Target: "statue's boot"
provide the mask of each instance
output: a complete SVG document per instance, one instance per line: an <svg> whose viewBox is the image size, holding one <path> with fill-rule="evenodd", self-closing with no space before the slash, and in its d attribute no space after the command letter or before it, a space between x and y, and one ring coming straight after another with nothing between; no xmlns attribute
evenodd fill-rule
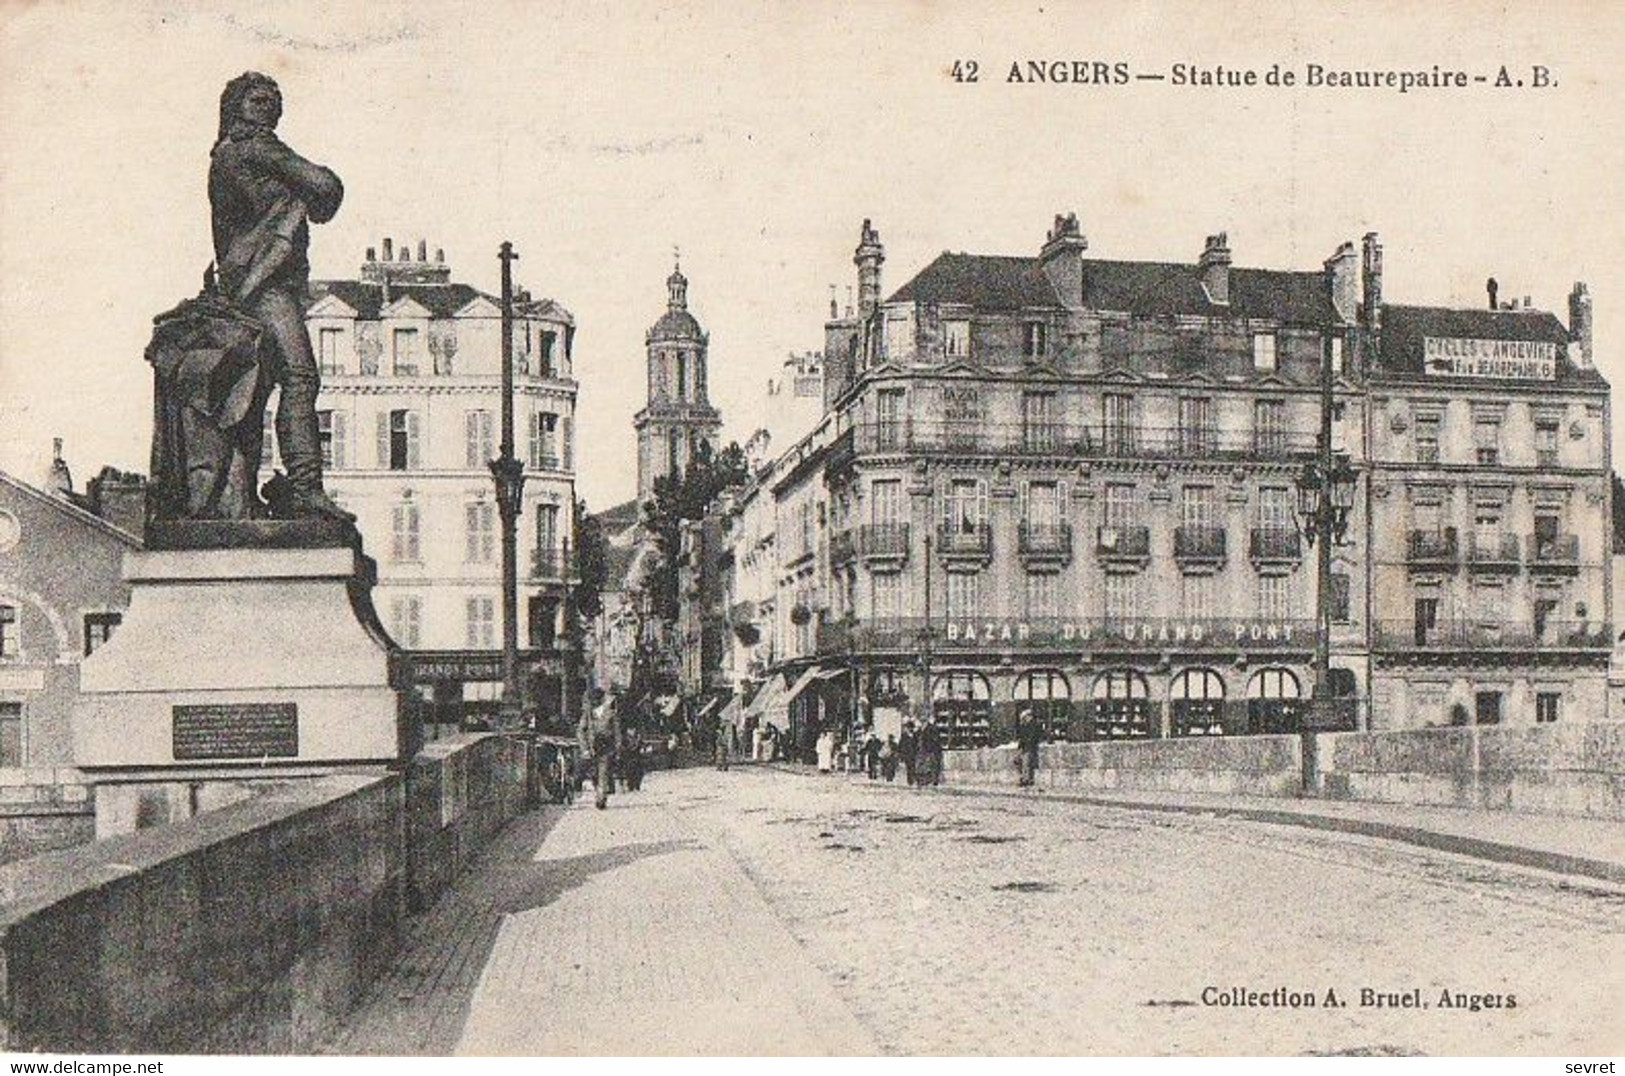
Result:
<svg viewBox="0 0 1625 1076"><path fill-rule="evenodd" d="M290 508L298 518L327 518L353 525L357 520L356 516L339 506L321 488L295 490L290 501Z"/></svg>

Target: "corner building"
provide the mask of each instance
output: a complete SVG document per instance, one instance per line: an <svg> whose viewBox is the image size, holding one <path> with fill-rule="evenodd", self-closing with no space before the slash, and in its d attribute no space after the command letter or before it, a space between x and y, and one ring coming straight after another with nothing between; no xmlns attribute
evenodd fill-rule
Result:
<svg viewBox="0 0 1625 1076"><path fill-rule="evenodd" d="M1318 446L1322 362L1336 371L1334 447L1349 453L1364 477L1365 402L1358 380L1361 265L1353 244L1344 244L1317 270L1285 271L1235 267L1225 235L1210 236L1193 263L1093 258L1075 216L1057 218L1036 257L943 253L888 298L882 298L883 244L866 220L856 252L859 303L854 314L826 323L826 400L836 427L824 466L831 502L829 608L820 611L818 653L830 669L843 668L882 730L922 713L927 698L951 748L1000 740L1016 705L1034 703L1056 735L1079 739L1289 731L1298 728L1311 687L1317 571L1296 523L1296 477ZM1368 688L1363 520L1356 518L1334 558L1333 684L1339 694L1362 699Z"/></svg>
<svg viewBox="0 0 1625 1076"><path fill-rule="evenodd" d="M501 424L501 301L452 278L442 253L385 239L381 257L370 247L357 279L314 280L305 320L321 367L322 386L317 405L327 490L357 518L367 551L379 564L373 599L385 627L402 648L428 736L495 718L501 694L501 532L489 461L498 455ZM526 702L547 720L563 707L562 617L564 553L574 536L574 318L559 304L519 290L515 297L515 451L524 465L525 482L518 531L520 644Z"/></svg>
<svg viewBox="0 0 1625 1076"><path fill-rule="evenodd" d="M1460 724L1529 724L1604 718L1612 640L1611 434L1608 385L1594 368L1591 299L1585 284L1576 284L1569 298L1569 322L1522 303L1501 303L1491 279L1486 306L1473 309L1380 304L1380 278L1370 326L1378 358L1368 377L1372 418L1370 511L1376 710L1399 728Z"/></svg>

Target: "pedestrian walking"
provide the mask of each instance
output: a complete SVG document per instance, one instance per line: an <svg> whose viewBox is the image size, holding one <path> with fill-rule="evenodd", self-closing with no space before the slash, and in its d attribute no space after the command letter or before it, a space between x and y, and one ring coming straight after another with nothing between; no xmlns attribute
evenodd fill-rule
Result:
<svg viewBox="0 0 1625 1076"><path fill-rule="evenodd" d="M882 741L871 727L867 732L863 742L863 756L864 766L867 776L871 780L877 780L880 775L880 757L882 749Z"/></svg>
<svg viewBox="0 0 1625 1076"><path fill-rule="evenodd" d="M817 768L819 772L824 773L832 772L833 766L833 759L836 745L834 731L826 729L818 735L816 742Z"/></svg>
<svg viewBox="0 0 1625 1076"><path fill-rule="evenodd" d="M917 750L916 773L918 785L932 786L941 784L944 748L940 730L934 720L927 719L920 731Z"/></svg>
<svg viewBox="0 0 1625 1076"><path fill-rule="evenodd" d="M731 750L731 739L733 728L732 723L719 718L716 725L714 740L714 756L716 768L720 771L725 771L729 769Z"/></svg>
<svg viewBox="0 0 1625 1076"><path fill-rule="evenodd" d="M613 731L607 724L594 730L592 741L595 769L595 807L601 810L606 808L609 796L614 790L616 744Z"/></svg>
<svg viewBox="0 0 1625 1076"><path fill-rule="evenodd" d="M918 738L913 721L905 721L898 745L898 754L904 770L906 783L912 786L917 783L916 769L918 758Z"/></svg>
<svg viewBox="0 0 1625 1076"><path fill-rule="evenodd" d="M621 777L627 792L640 790L645 771L644 746L640 734L633 732L628 736L625 744L619 752Z"/></svg>
<svg viewBox="0 0 1625 1076"><path fill-rule="evenodd" d="M894 735L888 734L880 750L879 758L882 775L887 782L893 782L897 773L898 755L897 742Z"/></svg>
<svg viewBox="0 0 1625 1076"><path fill-rule="evenodd" d="M1018 716L1016 732L1018 752L1017 759L1020 774L1019 785L1025 787L1034 785L1036 772L1039 764L1040 748L1043 738L1043 727L1037 720L1031 707L1023 707Z"/></svg>

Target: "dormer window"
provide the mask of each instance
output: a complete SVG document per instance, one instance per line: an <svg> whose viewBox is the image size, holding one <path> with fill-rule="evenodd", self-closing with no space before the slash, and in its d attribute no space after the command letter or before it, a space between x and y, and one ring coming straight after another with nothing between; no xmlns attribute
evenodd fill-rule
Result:
<svg viewBox="0 0 1625 1076"><path fill-rule="evenodd" d="M1258 333L1253 335L1253 363L1255 370L1273 372L1277 369L1277 362L1276 337L1274 333Z"/></svg>
<svg viewBox="0 0 1625 1076"><path fill-rule="evenodd" d="M1024 323L1023 344L1023 355L1027 358L1037 358L1047 355L1047 323L1040 321L1029 321Z"/></svg>
<svg viewBox="0 0 1625 1076"><path fill-rule="evenodd" d="M340 347L342 336L342 329L335 327L321 327L318 333L318 349L320 373L325 376L343 374L343 369L340 354Z"/></svg>
<svg viewBox="0 0 1625 1076"><path fill-rule="evenodd" d="M411 328L396 328L393 333L392 363L395 375L401 377L413 377L418 375L418 330Z"/></svg>
<svg viewBox="0 0 1625 1076"><path fill-rule="evenodd" d="M961 358L969 355L970 324L966 319L945 320L943 324L944 342L944 353L946 358Z"/></svg>

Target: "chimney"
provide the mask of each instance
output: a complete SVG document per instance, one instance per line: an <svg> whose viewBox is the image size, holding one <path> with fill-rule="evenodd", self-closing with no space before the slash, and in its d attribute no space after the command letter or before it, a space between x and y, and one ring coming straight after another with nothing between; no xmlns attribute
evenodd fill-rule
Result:
<svg viewBox="0 0 1625 1076"><path fill-rule="evenodd" d="M1583 282L1576 282L1569 296L1570 328L1571 338L1578 344L1579 360L1575 365L1588 369L1593 367L1593 322L1592 303L1587 284Z"/></svg>
<svg viewBox="0 0 1625 1076"><path fill-rule="evenodd" d="M1332 303L1339 318L1344 324L1353 324L1357 318L1359 299L1358 257L1352 243L1345 241L1324 264Z"/></svg>
<svg viewBox="0 0 1625 1076"><path fill-rule="evenodd" d="M86 485L92 511L101 518L144 541L148 493L146 481L142 476L122 473L111 467L104 467L101 473Z"/></svg>
<svg viewBox="0 0 1625 1076"><path fill-rule="evenodd" d="M417 261L422 262L427 262L427 250L426 239L420 238L417 247Z"/></svg>
<svg viewBox="0 0 1625 1076"><path fill-rule="evenodd" d="M400 243L399 256L400 262L406 262L410 261L410 244L404 241Z"/></svg>
<svg viewBox="0 0 1625 1076"><path fill-rule="evenodd" d="M436 248L435 260L436 264L444 264L445 260L445 256L443 248Z"/></svg>
<svg viewBox="0 0 1625 1076"><path fill-rule="evenodd" d="M835 321L839 316L839 310L837 300L837 291L835 283L829 284L829 318Z"/></svg>
<svg viewBox="0 0 1625 1076"><path fill-rule="evenodd" d="M1228 305L1230 299L1229 288L1232 257L1225 231L1206 237L1204 248L1197 264L1204 288L1213 304Z"/></svg>
<svg viewBox="0 0 1625 1076"><path fill-rule="evenodd" d="M1087 238L1083 235L1075 212L1055 215L1053 225L1040 252L1040 262L1046 276L1066 307L1070 309L1077 309L1084 306L1082 256L1088 247Z"/></svg>
<svg viewBox="0 0 1625 1076"><path fill-rule="evenodd" d="M1486 282L1489 309L1493 311L1500 309L1498 302L1498 292L1499 286L1495 278L1489 277Z"/></svg>
<svg viewBox="0 0 1625 1076"><path fill-rule="evenodd" d="M1362 314L1366 327L1373 332L1380 331L1382 304L1382 247L1377 232L1369 232L1364 235L1362 246Z"/></svg>
<svg viewBox="0 0 1625 1076"><path fill-rule="evenodd" d="M383 260L387 262L393 260L393 240L387 237L382 240L382 246Z"/></svg>
<svg viewBox="0 0 1625 1076"><path fill-rule="evenodd" d="M369 263L376 262L376 248L369 245L366 249L365 261Z"/></svg>
<svg viewBox="0 0 1625 1076"><path fill-rule="evenodd" d="M865 218L862 224L859 243L854 256L854 263L858 269L859 314L866 319L877 310L881 295L881 266L884 261L884 250L878 231L872 227L870 219Z"/></svg>
<svg viewBox="0 0 1625 1076"><path fill-rule="evenodd" d="M851 318L855 315L854 296L854 288L849 284L846 289L846 296L845 317Z"/></svg>
<svg viewBox="0 0 1625 1076"><path fill-rule="evenodd" d="M53 459L48 470L45 484L47 491L66 497L73 493L73 483L70 470L63 457L63 439L56 436L53 440Z"/></svg>

